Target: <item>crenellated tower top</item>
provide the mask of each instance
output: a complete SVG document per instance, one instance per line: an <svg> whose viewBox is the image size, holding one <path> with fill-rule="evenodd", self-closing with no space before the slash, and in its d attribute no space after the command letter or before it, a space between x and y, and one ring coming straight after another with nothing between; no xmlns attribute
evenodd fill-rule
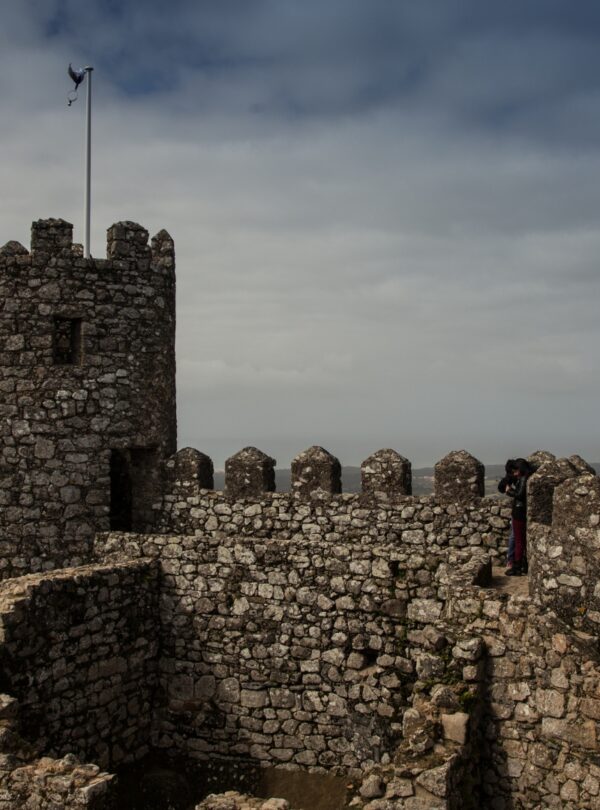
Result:
<svg viewBox="0 0 600 810"><path fill-rule="evenodd" d="M168 232L162 229L154 236L149 245L149 233L143 226L131 221L121 221L110 226L107 231L106 259L91 258L84 260L82 245L73 242L73 224L59 218L50 218L33 221L31 229L30 251L17 241L11 240L0 248L0 265L25 264L24 257L29 257L30 262L36 265L51 263L59 258L63 262L77 259L77 266L82 267L100 266L107 263L118 269L126 269L132 261L141 269L151 268L158 271L173 272L175 267L174 243Z"/></svg>

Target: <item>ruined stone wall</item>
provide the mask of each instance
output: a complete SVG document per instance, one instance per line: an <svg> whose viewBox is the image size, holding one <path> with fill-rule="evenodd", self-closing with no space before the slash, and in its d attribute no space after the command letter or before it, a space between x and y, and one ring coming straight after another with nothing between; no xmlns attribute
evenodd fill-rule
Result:
<svg viewBox="0 0 600 810"><path fill-rule="evenodd" d="M45 757L34 761L20 764L16 767L6 770L0 769L0 810L114 810L113 775L101 773L99 768L92 764L82 765L69 755L59 760Z"/></svg>
<svg viewBox="0 0 600 810"><path fill-rule="evenodd" d="M61 220L41 220L32 224L31 252L15 241L0 250L0 578L86 561L94 531L110 529L112 508L114 524L132 517L132 528L149 528L150 506L160 491L160 463L176 449L174 336L175 332L174 243L163 230L148 244L148 232L132 222L119 223L108 229L107 260L83 259L79 247L72 244L72 226ZM114 502L111 508L111 464Z"/></svg>
<svg viewBox="0 0 600 810"><path fill-rule="evenodd" d="M556 482L552 490L552 510L550 523L532 523L531 543L532 569L532 593L537 603L557 613L569 626L596 635L600 632L600 562L598 556L600 548L600 480L597 476L587 473L583 475L571 475L562 482Z"/></svg>
<svg viewBox="0 0 600 810"><path fill-rule="evenodd" d="M0 590L0 688L18 701L18 719L21 736L37 751L47 756L60 757L68 753L105 767L136 759L148 750L152 708L157 675L158 625L157 568L151 564L135 562L97 567L86 567L23 577L3 584Z"/></svg>
<svg viewBox="0 0 600 810"><path fill-rule="evenodd" d="M559 810L591 809L600 806L600 768L597 763L597 743L600 732L600 657L596 638L573 633L555 614L536 605L531 597L475 588L454 588L446 603L444 618L480 638L485 646L487 662L478 675L483 688L481 763L482 805L501 810L516 808L555 808Z"/></svg>
<svg viewBox="0 0 600 810"><path fill-rule="evenodd" d="M99 556L149 557L161 561L161 628L159 675L166 702L156 713L155 742L159 747L193 757L236 756L270 764L285 763L342 770L363 769L391 758L402 736L403 717L416 681L428 689L445 678L456 681L451 650L456 637L452 627L435 627L443 612L452 574L469 581L478 576L484 560L475 561L471 552L432 553L371 539L355 545L312 537L247 541L241 537L128 536L114 534L97 538ZM420 755L433 749L435 737L424 736L416 744Z"/></svg>
<svg viewBox="0 0 600 810"><path fill-rule="evenodd" d="M489 561L481 550L442 548L386 542L375 536L352 544L311 534L284 539L218 535L138 535L116 533L98 536L94 553L114 566L118 560L139 560L142 567L156 563L161 571L155 582L160 606L154 628L158 638L158 688L154 694L152 743L166 754L183 754L199 760L230 756L260 764L323 769L348 775L361 802L394 802L393 807L462 808L595 808L600 801L600 769L595 762L600 719L600 659L596 638L568 628L562 619L525 593L514 595L490 581ZM112 601L121 616L128 617L134 605L116 592Z"/></svg>
<svg viewBox="0 0 600 810"><path fill-rule="evenodd" d="M215 753L254 757L263 762L346 769L363 768L356 792L361 802L395 802L394 807L468 808L467 796L495 810L515 808L596 808L600 803L600 768L596 761L600 716L600 658L597 635L585 634L572 617L586 618L569 592L562 613L541 598L534 578L530 597L524 578L516 595L486 578L481 550L441 548L423 542L388 540L366 530L355 543L314 530L293 532L287 539L238 537L215 531L214 536L137 538L115 535L99 538L98 554L156 557L164 568L162 681L167 701L157 714L156 739L200 758ZM546 547L547 564L561 571L580 558L586 563L580 587L589 593L597 530L597 478L575 474L554 486L547 530L565 541L560 555ZM331 697L342 707L340 716L331 715ZM539 559L534 522L531 555ZM305 701L314 689L321 704ZM531 510L538 508L534 484Z"/></svg>
<svg viewBox="0 0 600 810"><path fill-rule="evenodd" d="M34 745L23 739L20 733L19 705L17 700L5 694L0 694L0 810L114 810L114 776L103 771L95 764L82 764L70 753L59 759L40 756Z"/></svg>
<svg viewBox="0 0 600 810"><path fill-rule="evenodd" d="M446 547L482 549L499 559L505 554L509 536L510 504L506 499L483 497L483 467L464 452L451 454L436 467L436 495L415 497L404 491L401 482L407 478L405 458L403 478L398 474L397 456L390 461L389 450L367 459L363 467L363 492L359 494L340 494L330 470L339 470L339 462L331 456L324 461L322 448L318 448L318 465L308 450L297 458L291 493L277 493L266 490L264 466L272 470L274 461L253 448L248 448L227 461L224 493L212 490L212 463L206 456L186 448L167 461L168 481L157 524L159 531L185 535L235 535L265 539L275 537L288 540L299 537L346 543L350 546L375 540L396 546L438 548ZM477 487L474 491L471 466L475 467Z"/></svg>

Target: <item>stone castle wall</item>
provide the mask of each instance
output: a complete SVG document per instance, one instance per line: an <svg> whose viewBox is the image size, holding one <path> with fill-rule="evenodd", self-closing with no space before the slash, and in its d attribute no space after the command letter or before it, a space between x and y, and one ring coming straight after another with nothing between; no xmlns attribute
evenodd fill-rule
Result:
<svg viewBox="0 0 600 810"><path fill-rule="evenodd" d="M19 731L33 748L47 756L60 757L70 754L105 767L113 767L139 757L148 751L152 709L157 676L157 650L158 595L156 566L138 562L72 569L14 579L3 587L0 594L0 688L18 702Z"/></svg>
<svg viewBox="0 0 600 810"><path fill-rule="evenodd" d="M468 582L478 576L486 560L481 555L477 564L471 552L424 552L424 547L401 546L374 538L353 545L318 536L263 540L232 536L211 537L139 536L112 534L96 538L99 558L134 559L141 557L161 562L160 662L159 676L166 703L156 712L155 742L160 748L192 757L235 756L273 764L286 763L347 771L390 760L402 735L403 714L416 681L461 680L451 675L456 634L452 628L432 628L442 616L452 576Z"/></svg>
<svg viewBox="0 0 600 810"><path fill-rule="evenodd" d="M83 260L67 222L47 219L33 224L30 252L14 241L0 249L0 583L0 701L0 808L109 810L115 780L99 770L138 760L151 750L201 761L222 757L263 765L335 772L352 781L353 806L377 810L507 810L532 807L576 809L600 807L600 771L596 755L600 730L600 565L600 485L589 465L577 456L560 460L540 451L528 489L529 587L514 595L492 578L492 564L502 561L508 538L511 505L504 499L484 498L484 465L464 451L451 453L435 465L435 495L413 498L410 462L393 450L381 450L364 461L361 494L342 494L340 462L321 447L313 447L293 459L291 492L276 493L275 460L251 446L227 460L224 492L214 492L212 460L189 448L174 454L176 439L174 360L174 244L164 230L152 239L135 223L118 223L108 230L107 260Z"/></svg>
<svg viewBox="0 0 600 810"><path fill-rule="evenodd" d="M0 249L0 511L0 577L4 578L67 564L85 562L94 533L129 519L133 528L149 528L150 505L160 491L160 463L175 450L175 289L173 241L163 230L147 245L148 233L136 223L117 223L108 230L107 260L85 259L72 243L72 226L61 220L41 220L32 224L31 251L12 241Z"/></svg>
<svg viewBox="0 0 600 810"><path fill-rule="evenodd" d="M162 593L160 678L166 701L155 713L155 742L200 759L217 755L255 758L261 762L363 772L357 793L403 808L410 797L428 807L468 807L465 791L496 810L514 807L594 808L600 801L600 771L595 758L600 730L600 658L596 636L585 635L545 602L545 592L515 597L492 586L482 549L431 546L424 535L407 542L366 532L352 540L319 532L295 532L287 538L259 538L215 531L212 535L135 537L114 534L97 538L99 556L160 560ZM565 521L565 492L588 504L585 521L595 527L596 508L581 488L596 489L596 480L575 474L571 482L555 485L550 527L576 557L578 530ZM531 558L540 557L533 524Z"/></svg>
<svg viewBox="0 0 600 810"><path fill-rule="evenodd" d="M107 567L78 569L17 580L4 586L18 608L25 583L35 584L27 599L43 593L40 605L47 622L40 635L53 641L53 628L60 629L61 644L52 661L97 628L91 615L84 632L72 610L77 600L63 592L73 588L88 605L102 605L102 586L111 608L102 624L111 632L110 619L118 616L129 632L109 638L114 660L102 661L106 673L119 673L128 650L146 649L149 671L130 687L129 697L158 679L145 711L134 708L130 745L123 745L118 722L104 725L105 740L117 762L126 750L134 757L150 740L156 748L201 760L221 756L296 767L337 769L354 781L358 797L408 808L411 798L430 808L465 808L482 801L499 810L512 807L594 808L600 794L600 769L595 762L600 720L600 660L596 639L570 629L561 618L527 595L511 596L492 587L484 552L380 542L377 538L354 545L308 537L260 540L237 536L112 535L98 536L95 550ZM13 652L0 654L5 681L19 697L23 735L47 746L48 734L31 731L47 723L30 722L31 710L46 712L64 738L51 749L59 757L70 744L69 729L84 728L90 706L106 689L86 673L78 698L69 694L67 718L57 720L50 697L68 676L63 664L46 668L32 619L5 622ZM25 674L37 644L39 683L33 683L34 703ZM97 730L77 751L85 760L97 747ZM153 606L148 623L135 620L144 601ZM72 674L96 663L67 658ZM135 725L141 716L152 720L152 730ZM125 684L109 683L115 700ZM40 684L47 689L46 701L40 700ZM142 731L141 747L131 744ZM11 640L10 626L20 638Z"/></svg>
<svg viewBox="0 0 600 810"><path fill-rule="evenodd" d="M590 634L597 635L600 631L600 562L598 554L600 547L600 480L597 476L587 473L580 475L573 473L554 483L551 522L531 523L532 571L532 589L539 603L559 615L567 625Z"/></svg>
<svg viewBox="0 0 600 810"><path fill-rule="evenodd" d="M597 748L600 731L600 656L596 639L579 635L528 595L518 596L483 589L455 588L448 602L446 619L463 627L464 631L480 638L485 650L485 663L477 677L482 685L481 758L482 806L497 808L554 808L562 810L597 807L600 803L600 768L597 763Z"/></svg>
<svg viewBox="0 0 600 810"><path fill-rule="evenodd" d="M140 753L149 742L157 749L202 760L223 756L260 763L338 771L352 779L360 801L392 802L391 807L465 808L483 801L498 810L513 807L593 808L600 795L600 769L595 763L600 717L600 662L596 637L582 634L569 615L552 610L534 586L531 596L511 596L491 587L489 557L481 547L431 544L428 534L370 532L372 515L350 535L354 518L334 532L295 527L285 538L236 533L227 524L193 535L139 535L116 533L97 536L94 553L113 579L107 595L112 615L119 616L130 635L112 637L110 646L117 661L128 660L124 649L140 649L151 637L144 686L156 683L144 715L141 746L121 744L118 721L106 724L107 748L117 762L124 750ZM582 541L588 544L596 525L595 478L575 470L567 482L554 481L549 515L535 492L548 496L549 476L542 466L532 489L530 555L540 561L539 538L552 537L576 557L581 524L588 527ZM43 596L42 638L50 638L57 627L69 650L82 629L65 606L75 604L77 592L96 605L103 600L93 584L98 568L58 572L5 584L5 594L31 580ZM15 650L25 649L24 658L0 655L7 690L19 697L23 730L48 748L50 737L29 710L53 705L29 696L29 682L21 675L39 643L38 612L13 623ZM55 729L78 729L100 690L97 684L67 705L77 707ZM229 497L231 525L257 518L255 498L235 505ZM156 610L148 624L136 622L142 579ZM317 528L329 496L311 499L307 516ZM41 683L53 694L64 672L42 668ZM91 740L76 751L86 759L93 748ZM550 565L563 565L560 556L545 553ZM142 577L135 586L115 573ZM308 505L302 496L294 497L295 509ZM128 686L110 682L115 696ZM72 662L74 672L86 669L82 660ZM50 753L60 756L66 750L55 744ZM213 494L223 506L227 498Z"/></svg>
<svg viewBox="0 0 600 810"><path fill-rule="evenodd" d="M321 448L314 448L300 455L292 464L292 492L274 493L273 460L254 448L247 448L227 461L224 492L212 491L212 461L202 454L187 447L167 461L167 482L163 498L158 504L157 531L185 535L233 536L288 540L300 537L327 542L345 542L351 546L376 540L390 545L439 548L445 547L483 549L499 560L505 553L509 535L510 505L506 499L483 497L483 466L466 452L451 453L436 466L435 495L415 497L410 492L410 467L410 463L392 451L381 451L363 463L363 491L359 494L340 494L339 461ZM398 459L402 459L401 475L398 471Z"/></svg>

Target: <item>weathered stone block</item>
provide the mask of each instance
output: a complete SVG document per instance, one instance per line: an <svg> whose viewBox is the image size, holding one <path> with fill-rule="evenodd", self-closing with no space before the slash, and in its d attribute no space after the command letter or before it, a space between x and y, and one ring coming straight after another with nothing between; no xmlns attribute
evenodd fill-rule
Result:
<svg viewBox="0 0 600 810"><path fill-rule="evenodd" d="M240 696L240 704L245 707L250 708L261 708L267 704L267 694L263 691L242 689Z"/></svg>
<svg viewBox="0 0 600 810"><path fill-rule="evenodd" d="M72 236L73 228L72 224L60 219L51 219L39 220L32 223L31 236L31 252L42 252L50 256L55 255L64 250L70 250L72 245Z"/></svg>
<svg viewBox="0 0 600 810"><path fill-rule="evenodd" d="M221 681L217 686L216 695L217 700L227 703L237 703L240 698L240 686L239 682L236 678L230 677Z"/></svg>
<svg viewBox="0 0 600 810"><path fill-rule="evenodd" d="M147 230L137 223L129 221L121 221L113 224L107 231L107 259L112 260L128 260L137 261L141 259L150 259L150 248L148 244L149 235Z"/></svg>
<svg viewBox="0 0 600 810"><path fill-rule="evenodd" d="M441 616L442 604L432 599L421 599L417 598L412 600L409 604L407 612L408 618L425 624L434 622Z"/></svg>
<svg viewBox="0 0 600 810"><path fill-rule="evenodd" d="M363 781L360 787L359 792L364 799L371 799L383 796L385 792L385 783L378 774L371 774Z"/></svg>
<svg viewBox="0 0 600 810"><path fill-rule="evenodd" d="M553 493L556 487L564 481L577 476L577 469L566 459L559 459L542 464L534 474L528 479L527 488L528 514L527 518L530 523L534 522L548 525L552 524Z"/></svg>
<svg viewBox="0 0 600 810"><path fill-rule="evenodd" d="M435 465L435 497L437 501L442 502L471 503L475 502L484 495L484 482L485 472L483 464L465 450L451 452Z"/></svg>
<svg viewBox="0 0 600 810"><path fill-rule="evenodd" d="M468 736L469 715L462 712L457 712L452 714L442 714L440 718L442 725L445 739L453 741L463 745L467 742Z"/></svg>
<svg viewBox="0 0 600 810"><path fill-rule="evenodd" d="M339 460L322 447L314 446L294 457L291 466L291 486L292 492L300 497L309 499L314 495L328 495L341 493L341 466Z"/></svg>
<svg viewBox="0 0 600 810"><path fill-rule="evenodd" d="M585 460L578 454L574 454L570 456L569 455L568 460L572 466L576 469L579 474L587 474L596 475L596 470Z"/></svg>
<svg viewBox="0 0 600 810"><path fill-rule="evenodd" d="M367 458L361 465L362 490L363 494L389 498L411 495L412 491L412 481L411 464L408 460L392 449L382 449Z"/></svg>
<svg viewBox="0 0 600 810"><path fill-rule="evenodd" d="M231 498L256 498L267 492L275 492L275 460L254 447L247 447L225 461L225 494Z"/></svg>
<svg viewBox="0 0 600 810"><path fill-rule="evenodd" d="M553 453L543 450L538 450L528 456L527 460L534 471L535 471L544 464L555 461L556 457Z"/></svg>
<svg viewBox="0 0 600 810"><path fill-rule="evenodd" d="M565 697L564 693L552 690L537 689L535 696L535 705L542 714L550 717L559 718L563 717L565 710Z"/></svg>
<svg viewBox="0 0 600 810"><path fill-rule="evenodd" d="M185 490L191 487L206 489L213 489L214 483L214 466L210 457L193 448L180 449L167 463L173 477L174 485L177 490Z"/></svg>
<svg viewBox="0 0 600 810"><path fill-rule="evenodd" d="M441 798L448 796L451 785L451 775L458 762L458 757L455 755L448 759L443 765L425 771L417 777L416 782L435 796Z"/></svg>
<svg viewBox="0 0 600 810"><path fill-rule="evenodd" d="M571 722L567 720L546 717L542 719L542 726L541 730L542 736L551 739L558 739L575 746L587 749L595 749L597 743L596 732L596 726L593 720L588 720L581 722Z"/></svg>

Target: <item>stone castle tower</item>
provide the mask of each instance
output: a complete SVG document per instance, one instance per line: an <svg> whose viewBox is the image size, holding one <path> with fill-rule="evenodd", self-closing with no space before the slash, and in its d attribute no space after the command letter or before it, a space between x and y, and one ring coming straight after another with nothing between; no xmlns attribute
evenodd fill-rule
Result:
<svg viewBox="0 0 600 810"><path fill-rule="evenodd" d="M72 243L72 225L58 218L33 222L30 251L12 240L0 250L0 578L85 560L95 532L110 529L151 529L151 504L160 487L161 462L176 450L175 357L175 266L173 241L164 229L148 243L148 231L133 222L119 222L108 229L107 259L83 259L80 247Z"/></svg>

